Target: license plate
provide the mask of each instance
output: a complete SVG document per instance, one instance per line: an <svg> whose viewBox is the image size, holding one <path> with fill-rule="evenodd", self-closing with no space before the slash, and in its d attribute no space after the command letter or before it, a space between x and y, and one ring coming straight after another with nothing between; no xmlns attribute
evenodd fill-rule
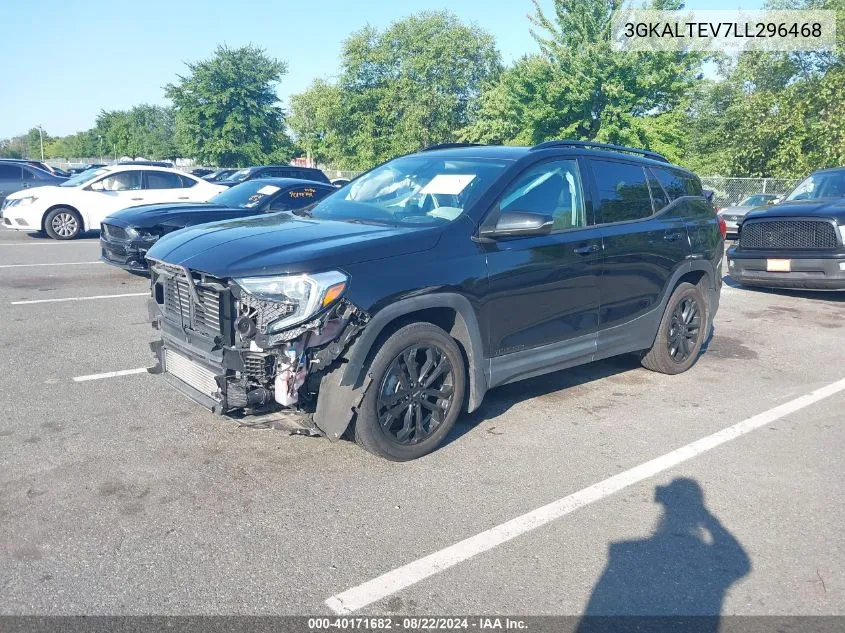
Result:
<svg viewBox="0 0 845 633"><path fill-rule="evenodd" d="M767 259L767 272L791 272L791 260L787 259Z"/></svg>

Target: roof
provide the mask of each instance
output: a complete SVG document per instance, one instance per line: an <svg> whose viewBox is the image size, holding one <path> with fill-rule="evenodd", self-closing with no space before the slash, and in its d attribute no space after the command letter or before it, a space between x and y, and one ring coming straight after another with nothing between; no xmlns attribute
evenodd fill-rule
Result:
<svg viewBox="0 0 845 633"><path fill-rule="evenodd" d="M512 160L517 160L532 152L547 151L553 151L558 154L567 155L589 156L597 159L618 158L633 162L665 168L670 167L689 173L693 173L686 169L671 163L656 160L642 156L606 149L593 149L577 147L561 147L535 148L520 146L470 145L460 147L448 147L437 149L423 150L420 154L435 156L473 158L494 158Z"/></svg>
<svg viewBox="0 0 845 633"><path fill-rule="evenodd" d="M178 169L170 167L161 167L152 165L140 164L118 164L108 165L97 169L110 172L118 170L123 171L160 171L168 173L175 173L181 175L192 175Z"/></svg>
<svg viewBox="0 0 845 633"><path fill-rule="evenodd" d="M272 168L295 169L305 170L322 171L318 168L312 167L305 167L287 164L282 165L257 165L241 168L233 168L239 171L244 169L253 170L267 168Z"/></svg>
<svg viewBox="0 0 845 633"><path fill-rule="evenodd" d="M243 182L256 183L263 183L275 185L281 187L303 185L319 185L326 188L335 188L328 183L300 178L272 177L265 177L249 180Z"/></svg>

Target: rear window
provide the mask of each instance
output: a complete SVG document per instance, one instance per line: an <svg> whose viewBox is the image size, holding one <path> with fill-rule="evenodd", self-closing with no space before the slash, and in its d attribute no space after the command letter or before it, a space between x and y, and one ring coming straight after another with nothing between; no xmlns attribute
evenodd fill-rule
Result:
<svg viewBox="0 0 845 633"><path fill-rule="evenodd" d="M670 169L665 168L651 167L650 170L657 178L663 188L672 200L686 196L702 196L703 194L700 182L697 177Z"/></svg>

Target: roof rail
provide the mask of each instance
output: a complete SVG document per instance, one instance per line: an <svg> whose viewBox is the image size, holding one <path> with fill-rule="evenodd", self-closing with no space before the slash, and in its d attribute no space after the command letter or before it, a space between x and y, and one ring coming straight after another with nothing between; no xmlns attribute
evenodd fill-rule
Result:
<svg viewBox="0 0 845 633"><path fill-rule="evenodd" d="M634 154L662 162L671 163L666 157L656 152L644 149L618 145L587 141L569 140L552 140L533 146L530 150L535 150L556 147L569 147L591 149L597 149Z"/></svg>
<svg viewBox="0 0 845 633"><path fill-rule="evenodd" d="M438 150L445 149L467 147L482 146L478 143L452 142L454 143L447 143L437 144L418 150L421 152Z"/></svg>

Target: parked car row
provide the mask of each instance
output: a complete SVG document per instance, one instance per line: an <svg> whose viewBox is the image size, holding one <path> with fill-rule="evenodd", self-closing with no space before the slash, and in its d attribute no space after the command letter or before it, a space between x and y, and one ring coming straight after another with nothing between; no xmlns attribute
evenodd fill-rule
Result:
<svg viewBox="0 0 845 633"><path fill-rule="evenodd" d="M215 195L236 184L270 176L281 178L288 174L332 187L321 170L287 166L253 167L236 171L229 176L238 178L225 181L212 181L159 165L153 161L127 161L109 166L86 170L70 178L60 178L26 162L0 160L0 210L5 228L27 231L45 231L50 238L66 240L75 238L85 231L98 229L106 216L125 208L151 204L209 201Z"/></svg>

